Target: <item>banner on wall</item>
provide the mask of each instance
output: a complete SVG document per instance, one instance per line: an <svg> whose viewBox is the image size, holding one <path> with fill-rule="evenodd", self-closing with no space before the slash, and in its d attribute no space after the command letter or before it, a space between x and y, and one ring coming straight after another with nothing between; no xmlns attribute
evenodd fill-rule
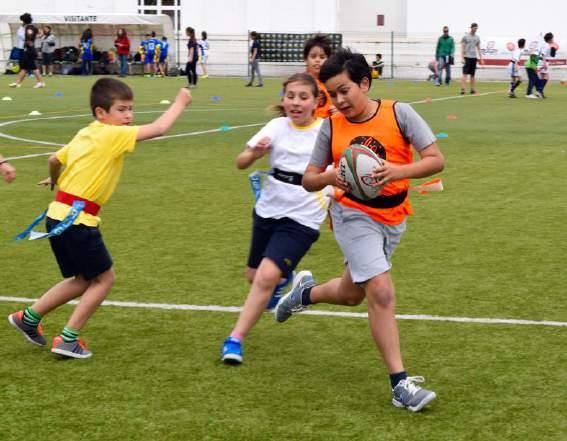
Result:
<svg viewBox="0 0 567 441"><path fill-rule="evenodd" d="M481 52L483 59L483 65L488 66L505 66L510 62L513 51L517 48L517 39L507 38L489 38L485 39L481 37ZM567 43L562 44L562 42L555 40L556 48L557 52L555 57L547 60L550 65L560 66L567 65L567 53L565 50L567 47ZM523 56L519 64L523 65L528 54L538 50L538 49L546 44L541 36L530 38L526 38L526 43ZM459 48L455 51L459 54Z"/></svg>

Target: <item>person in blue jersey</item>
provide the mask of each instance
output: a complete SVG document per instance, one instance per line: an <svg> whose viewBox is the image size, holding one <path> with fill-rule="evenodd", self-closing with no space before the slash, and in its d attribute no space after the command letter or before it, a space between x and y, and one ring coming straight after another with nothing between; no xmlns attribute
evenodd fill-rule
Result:
<svg viewBox="0 0 567 441"><path fill-rule="evenodd" d="M147 76L151 76L155 75L156 71L155 61L156 57L156 49L160 42L156 37L156 33L152 31L150 35L150 38L146 40L146 50L144 60L144 74Z"/></svg>
<svg viewBox="0 0 567 441"><path fill-rule="evenodd" d="M83 33L80 40L81 64L81 75L90 75L92 72L93 50L93 35L91 29L87 28Z"/></svg>
<svg viewBox="0 0 567 441"><path fill-rule="evenodd" d="M159 44L159 53L158 72L163 76L167 76L167 67L168 57L169 43L166 36L163 36Z"/></svg>

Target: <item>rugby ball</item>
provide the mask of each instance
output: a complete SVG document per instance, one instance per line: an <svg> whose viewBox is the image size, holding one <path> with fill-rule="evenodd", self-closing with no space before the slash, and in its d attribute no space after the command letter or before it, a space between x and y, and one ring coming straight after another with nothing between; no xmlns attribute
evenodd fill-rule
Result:
<svg viewBox="0 0 567 441"><path fill-rule="evenodd" d="M359 144L353 144L344 151L339 161L339 168L338 173L349 186L349 193L361 200L368 200L376 198L382 189L382 186L376 186L376 180L372 175L373 170L378 166L383 165L383 160L367 147Z"/></svg>

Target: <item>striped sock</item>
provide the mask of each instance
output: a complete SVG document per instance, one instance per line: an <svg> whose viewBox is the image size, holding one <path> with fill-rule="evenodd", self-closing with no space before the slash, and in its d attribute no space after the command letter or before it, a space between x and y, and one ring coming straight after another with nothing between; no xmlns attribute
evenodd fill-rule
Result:
<svg viewBox="0 0 567 441"><path fill-rule="evenodd" d="M73 329L67 326L66 325L60 335L66 343L71 343L77 341L79 335L79 331Z"/></svg>
<svg viewBox="0 0 567 441"><path fill-rule="evenodd" d="M30 307L27 307L24 311L23 317L22 320L26 325L37 327L39 324L42 318L42 316L35 311Z"/></svg>

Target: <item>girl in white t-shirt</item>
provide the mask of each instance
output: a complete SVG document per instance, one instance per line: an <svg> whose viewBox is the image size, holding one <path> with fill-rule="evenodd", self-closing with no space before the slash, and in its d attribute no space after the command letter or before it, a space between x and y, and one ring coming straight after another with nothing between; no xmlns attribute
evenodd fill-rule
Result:
<svg viewBox="0 0 567 441"><path fill-rule="evenodd" d="M225 363L239 364L243 361L242 342L266 309L272 295L283 279L290 279L296 266L319 236L319 228L326 216L328 201L324 193L308 193L301 185L303 173L310 160L313 147L323 120L315 116L319 92L315 80L307 73L293 74L285 83L281 109L284 116L273 119L248 141L245 149L237 157L236 162L238 169L245 169L264 156L269 153L271 170L264 182L263 189L254 209L252 239L246 272L251 288L235 327L223 344L220 357Z"/></svg>
<svg viewBox="0 0 567 441"><path fill-rule="evenodd" d="M202 31L201 36L203 37L198 41L199 53L199 60L202 72L201 78L208 78L208 61L210 45L209 46L208 36L206 31Z"/></svg>

